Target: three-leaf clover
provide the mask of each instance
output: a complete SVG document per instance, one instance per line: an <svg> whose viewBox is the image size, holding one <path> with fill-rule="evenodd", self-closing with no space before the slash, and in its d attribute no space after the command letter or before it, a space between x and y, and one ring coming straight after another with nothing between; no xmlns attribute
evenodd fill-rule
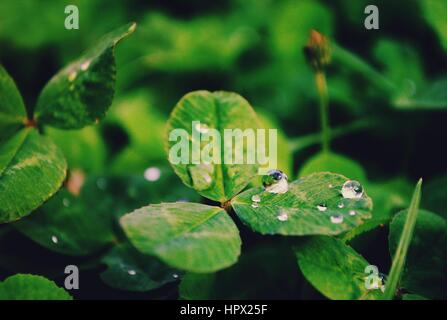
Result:
<svg viewBox="0 0 447 320"><path fill-rule="evenodd" d="M32 115L28 118L22 98L15 84L4 68L0 65L0 223L15 221L28 214L38 207L58 190L66 176L67 164L62 151L49 139L41 135L42 128L46 125L66 129L79 129L101 119L111 104L114 92L116 72L114 50L117 43L135 30L135 23L131 23L106 35L80 58L57 73L46 85L38 98L36 107Z"/></svg>

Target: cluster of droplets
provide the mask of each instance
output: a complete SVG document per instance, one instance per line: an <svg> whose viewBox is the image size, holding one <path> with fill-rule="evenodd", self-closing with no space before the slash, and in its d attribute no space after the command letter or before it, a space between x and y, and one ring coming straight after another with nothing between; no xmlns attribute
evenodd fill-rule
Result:
<svg viewBox="0 0 447 320"><path fill-rule="evenodd" d="M343 200L338 203L337 206L339 209L343 209L345 206L344 199L360 199L363 195L363 188L361 184L357 181L353 180L347 180L343 185L341 189L341 193ZM343 222L344 218L343 214L334 214L330 216L330 221L335 224L339 224ZM316 207L319 212L324 212L328 209L326 204L320 202ZM349 216L354 216L358 213L354 210L349 210L348 212ZM328 188L332 188L334 187L331 183Z"/></svg>

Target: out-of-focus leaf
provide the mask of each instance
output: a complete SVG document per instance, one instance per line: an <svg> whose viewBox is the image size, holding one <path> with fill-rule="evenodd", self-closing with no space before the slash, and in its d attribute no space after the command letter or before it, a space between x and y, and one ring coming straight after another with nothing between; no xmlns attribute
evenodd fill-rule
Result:
<svg viewBox="0 0 447 320"><path fill-rule="evenodd" d="M69 169L81 169L88 173L93 172L99 172L104 170L106 150L105 144L96 127L91 126L78 130L64 130L48 127L45 129L45 134L52 139L55 143L63 152L67 161Z"/></svg>
<svg viewBox="0 0 447 320"><path fill-rule="evenodd" d="M211 272L231 266L236 262L240 253L241 241L237 227L222 208L192 203L163 203L163 204L144 207L122 217L120 223L130 241L137 249L143 253L156 256L169 265L184 270L195 272Z"/></svg>
<svg viewBox="0 0 447 320"><path fill-rule="evenodd" d="M368 274L364 272L369 263L353 249L341 241L335 238L323 236L319 236L310 238L296 248L295 251L300 269L308 281L318 290L328 298L336 300L354 300L377 299L383 295L379 288L375 289L366 289L366 283Z"/></svg>
<svg viewBox="0 0 447 320"><path fill-rule="evenodd" d="M269 193L261 188L250 189L236 196L231 202L233 207L240 219L254 230L263 234L300 235L314 235L318 234L329 235L335 235L351 229L363 223L365 219L371 218L372 201L364 192L360 198L349 199L342 196L341 192L342 186L348 179L341 175L329 173L316 173L295 181L289 184L289 189L286 193L280 194ZM260 196L260 201L253 202L254 195Z"/></svg>
<svg viewBox="0 0 447 320"><path fill-rule="evenodd" d="M213 68L222 69L229 68L243 51L256 40L257 36L254 30L247 26L240 26L243 21L236 23L222 23L222 17L202 17L186 21L175 20L159 13L150 13L140 24L139 35L144 43L144 63L152 69L171 72L202 70Z"/></svg>
<svg viewBox="0 0 447 320"><path fill-rule="evenodd" d="M0 282L0 300L72 300L72 297L63 289L59 287L53 282L41 276L26 274L17 274L6 279L2 282Z"/></svg>
<svg viewBox="0 0 447 320"><path fill-rule="evenodd" d="M406 261L401 280L400 286L413 293L418 294L431 299L447 299L447 272L447 252L444 247L447 242L447 221L443 218L436 214L425 210L419 210L413 235L408 252ZM391 255L395 252L402 232L407 215L407 211L402 211L396 215L390 225L389 244Z"/></svg>
<svg viewBox="0 0 447 320"><path fill-rule="evenodd" d="M262 128L255 112L246 100L237 94L228 92L195 91L186 95L178 102L169 119L166 138L169 156L171 158L171 149L174 157L185 157L184 148L178 149L179 146L184 146L187 142L188 152L186 158L189 164L173 164L175 159L169 159L175 172L185 184L193 188L202 195L212 200L223 202L230 199L247 185L257 172L258 164L230 164L226 163L225 155L231 154L235 163L236 151L241 153L245 162L251 157L256 158L257 152L255 145L243 147L236 145L234 137L231 144L225 140L224 130L231 129L237 129L243 134L246 129L250 129L256 139L256 129ZM207 165L200 158L197 165L192 162L194 154L198 157L204 153L215 156L214 152L206 151L211 144L218 144L220 164L213 161ZM220 135L220 141L211 135L206 135L211 129L216 129ZM208 137L208 142L202 144L199 140ZM195 152L194 143L200 148L200 152ZM176 132L185 134L169 137ZM193 127L195 121L200 122ZM247 144L244 137L244 146Z"/></svg>
<svg viewBox="0 0 447 320"><path fill-rule="evenodd" d="M424 188L424 196L421 200L422 204L422 207L438 214L447 220L447 208L446 204L447 194L447 176L442 176L431 179L433 180L428 180Z"/></svg>
<svg viewBox="0 0 447 320"><path fill-rule="evenodd" d="M111 287L123 290L143 292L152 290L160 287L168 283L178 280L181 272L166 266L157 259L153 257L143 255L131 246L127 244L122 244L115 247L101 259L107 265L107 269L100 275L102 280Z"/></svg>
<svg viewBox="0 0 447 320"><path fill-rule="evenodd" d="M405 294L402 296L402 300L430 300L422 296L415 294Z"/></svg>
<svg viewBox="0 0 447 320"><path fill-rule="evenodd" d="M180 284L179 291L180 298L188 300L217 299L255 299L290 299L299 297L300 281L302 280L296 267L296 261L289 247L276 244L272 245L259 244L259 246L252 248L248 251L244 252L237 264L227 269L215 273L207 274L187 273Z"/></svg>
<svg viewBox="0 0 447 320"><path fill-rule="evenodd" d="M299 177L303 177L310 174L318 172L324 172L324 171L336 173L344 175L359 181L363 183L367 180L366 174L362 166L353 160L344 156L329 152L320 152L307 161L301 168L299 175Z"/></svg>
<svg viewBox="0 0 447 320"><path fill-rule="evenodd" d="M133 32L136 27L136 23L130 23L104 36L97 45L88 51L80 58L70 64L59 72L47 83L38 99L35 114L37 121L44 124L66 129L78 129L94 122L103 117L112 102L115 86L116 69L114 51L118 42Z"/></svg>
<svg viewBox="0 0 447 320"><path fill-rule="evenodd" d="M398 108L403 109L412 109L431 110L435 110L439 109L443 110L447 109L447 78L443 78L421 88L415 90L412 95L408 96L399 97L394 101L394 105Z"/></svg>
<svg viewBox="0 0 447 320"><path fill-rule="evenodd" d="M423 12L425 18L428 22L434 29L437 33L443 46L446 51L447 49L447 22L445 18L447 15L447 3L443 1L433 0L422 0L420 2Z"/></svg>
<svg viewBox="0 0 447 320"><path fill-rule="evenodd" d="M30 130L20 147L0 176L0 223L13 221L27 215L55 193L61 185L65 177L66 171L66 161L61 151L48 139L39 135L35 130Z"/></svg>

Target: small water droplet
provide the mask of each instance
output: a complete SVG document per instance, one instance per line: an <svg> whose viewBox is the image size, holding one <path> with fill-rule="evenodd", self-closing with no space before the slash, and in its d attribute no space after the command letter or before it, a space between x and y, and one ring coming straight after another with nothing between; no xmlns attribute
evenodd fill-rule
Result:
<svg viewBox="0 0 447 320"><path fill-rule="evenodd" d="M192 180L192 183L195 189L200 191L209 189L213 184L213 178L212 178L214 170L214 165L202 163L197 165L190 165L188 168L189 173Z"/></svg>
<svg viewBox="0 0 447 320"><path fill-rule="evenodd" d="M154 182L152 181L156 181L160 178L161 174L161 170L159 168L155 167L148 167L144 172L144 178L149 181Z"/></svg>
<svg viewBox="0 0 447 320"><path fill-rule="evenodd" d="M209 130L208 126L205 124L203 124L199 122L197 123L196 123L195 127L196 131L197 131L203 134L206 134Z"/></svg>
<svg viewBox="0 0 447 320"><path fill-rule="evenodd" d="M101 190L105 190L107 187L107 182L105 178L100 178L98 179L97 179L96 183L97 187Z"/></svg>
<svg viewBox="0 0 447 320"><path fill-rule="evenodd" d="M132 275L136 275L136 271L134 270L128 270L128 274L134 276Z"/></svg>
<svg viewBox="0 0 447 320"><path fill-rule="evenodd" d="M288 216L286 212L281 212L277 217L278 220L283 222L288 220Z"/></svg>
<svg viewBox="0 0 447 320"><path fill-rule="evenodd" d="M354 180L348 180L343 184L342 188L341 193L344 198L352 199L357 198L361 198L363 194L363 188L359 182Z"/></svg>
<svg viewBox="0 0 447 320"><path fill-rule="evenodd" d="M350 210L349 213L350 216L355 216L356 215L356 211L354 210Z"/></svg>
<svg viewBox="0 0 447 320"><path fill-rule="evenodd" d="M172 277L175 279L179 278L179 275L175 273L171 275L173 276Z"/></svg>
<svg viewBox="0 0 447 320"><path fill-rule="evenodd" d="M261 202L261 197L258 195L253 195L251 198L252 201L255 202Z"/></svg>
<svg viewBox="0 0 447 320"><path fill-rule="evenodd" d="M58 239L54 234L51 238L51 241L55 244L59 243L58 242Z"/></svg>
<svg viewBox="0 0 447 320"><path fill-rule="evenodd" d="M343 222L343 215L334 215L330 217L331 222L335 224L338 224Z"/></svg>
<svg viewBox="0 0 447 320"><path fill-rule="evenodd" d="M70 200L67 198L63 198L62 202L64 207L69 207L70 205Z"/></svg>
<svg viewBox="0 0 447 320"><path fill-rule="evenodd" d="M344 204L341 202L336 206L341 209L342 208L344 208Z"/></svg>
<svg viewBox="0 0 447 320"><path fill-rule="evenodd" d="M322 212L326 211L327 209L327 208L326 204L319 204L318 206L317 204L317 209Z"/></svg>
<svg viewBox="0 0 447 320"><path fill-rule="evenodd" d="M68 80L71 82L72 82L76 79L77 75L77 72L76 71L72 71L68 76Z"/></svg>
<svg viewBox="0 0 447 320"><path fill-rule="evenodd" d="M258 208L259 206L260 205L256 202L254 202L251 204L252 208Z"/></svg>
<svg viewBox="0 0 447 320"><path fill-rule="evenodd" d="M80 67L81 69L81 70L85 71L89 68L90 64L90 62L92 61L88 60L84 62L83 62Z"/></svg>
<svg viewBox="0 0 447 320"><path fill-rule="evenodd" d="M331 184L328 185L329 188L333 188L333 185Z"/></svg>
<svg viewBox="0 0 447 320"><path fill-rule="evenodd" d="M276 170L272 170L268 171L267 175L263 176L262 182L264 187L266 191L271 193L280 194L284 193L288 191L288 178L286 174L279 170L275 169Z"/></svg>

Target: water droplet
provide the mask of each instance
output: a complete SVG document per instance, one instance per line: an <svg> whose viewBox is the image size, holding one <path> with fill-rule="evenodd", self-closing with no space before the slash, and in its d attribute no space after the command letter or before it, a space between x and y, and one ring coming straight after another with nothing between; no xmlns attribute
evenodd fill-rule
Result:
<svg viewBox="0 0 447 320"><path fill-rule="evenodd" d="M259 206L260 205L256 202L254 202L251 204L252 208L258 208Z"/></svg>
<svg viewBox="0 0 447 320"><path fill-rule="evenodd" d="M255 202L261 202L261 197L258 195L253 195L251 198L252 201Z"/></svg>
<svg viewBox="0 0 447 320"><path fill-rule="evenodd" d="M85 71L89 68L90 64L90 62L92 61L88 60L84 62L83 62L80 67L81 69L81 70Z"/></svg>
<svg viewBox="0 0 447 320"><path fill-rule="evenodd" d="M160 178L161 174L161 170L159 168L155 167L148 167L144 172L144 178L149 181L154 182L152 181L156 181Z"/></svg>
<svg viewBox="0 0 447 320"><path fill-rule="evenodd" d="M171 275L173 276L172 277L175 279L179 278L179 275L175 273Z"/></svg>
<svg viewBox="0 0 447 320"><path fill-rule="evenodd" d="M54 234L51 238L51 241L55 244L59 243L58 242L58 239Z"/></svg>
<svg viewBox="0 0 447 320"><path fill-rule="evenodd" d="M331 184L328 185L329 188L333 188L333 185Z"/></svg>
<svg viewBox="0 0 447 320"><path fill-rule="evenodd" d="M70 205L70 200L67 198L63 198L62 202L64 207L69 207Z"/></svg>
<svg viewBox="0 0 447 320"><path fill-rule="evenodd" d="M71 82L72 82L76 79L77 73L76 71L72 71L68 76L68 80Z"/></svg>
<svg viewBox="0 0 447 320"><path fill-rule="evenodd" d="M356 215L356 211L352 210L350 210L349 213L350 216L352 216Z"/></svg>
<svg viewBox="0 0 447 320"><path fill-rule="evenodd" d="M352 180L348 180L343 184L341 192L343 197L348 199L361 198L363 194L363 188L359 182L357 181Z"/></svg>
<svg viewBox="0 0 447 320"><path fill-rule="evenodd" d="M134 276L132 275L136 275L136 271L134 270L128 270L128 274Z"/></svg>
<svg viewBox="0 0 447 320"><path fill-rule="evenodd" d="M282 221L286 221L288 220L288 216L286 212L281 212L277 217L278 220L284 222Z"/></svg>
<svg viewBox="0 0 447 320"><path fill-rule="evenodd" d="M107 182L105 178L99 178L96 182L97 187L101 190L105 190L107 187Z"/></svg>
<svg viewBox="0 0 447 320"><path fill-rule="evenodd" d="M214 170L214 166L210 164L206 164L202 163L203 164L193 165L189 166L188 169L190 176L192 180L192 183L195 189L200 191L209 189L213 184L213 178L212 178Z"/></svg>
<svg viewBox="0 0 447 320"><path fill-rule="evenodd" d="M317 204L317 209L322 212L326 211L327 210L327 206L324 204L319 204L318 206Z"/></svg>
<svg viewBox="0 0 447 320"><path fill-rule="evenodd" d="M203 134L206 134L209 130L208 126L206 124L202 124L199 122L197 123L196 123L195 127L196 131L197 131Z"/></svg>
<svg viewBox="0 0 447 320"><path fill-rule="evenodd" d="M284 193L288 191L288 178L286 174L279 170L275 169L276 170L272 170L268 171L267 175L264 176L262 180L263 185L266 191L271 193L280 194Z"/></svg>
<svg viewBox="0 0 447 320"><path fill-rule="evenodd" d="M330 217L331 222L335 224L338 224L343 222L343 215L334 215Z"/></svg>
<svg viewBox="0 0 447 320"><path fill-rule="evenodd" d="M344 204L341 202L336 206L341 209L342 208L344 208Z"/></svg>

